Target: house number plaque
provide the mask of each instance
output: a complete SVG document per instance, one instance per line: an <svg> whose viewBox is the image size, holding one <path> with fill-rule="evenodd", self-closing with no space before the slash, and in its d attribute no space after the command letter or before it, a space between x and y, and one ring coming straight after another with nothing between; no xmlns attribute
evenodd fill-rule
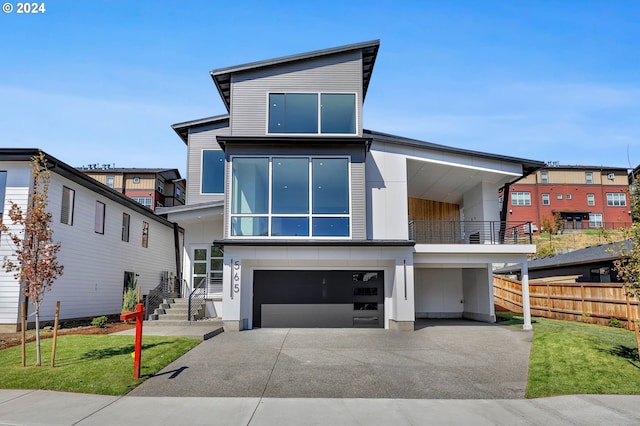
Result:
<svg viewBox="0 0 640 426"><path fill-rule="evenodd" d="M240 261L231 259L231 277L230 296L232 300L234 298L234 294L239 293L240 289L239 285L240 283L240 270L241 268Z"/></svg>

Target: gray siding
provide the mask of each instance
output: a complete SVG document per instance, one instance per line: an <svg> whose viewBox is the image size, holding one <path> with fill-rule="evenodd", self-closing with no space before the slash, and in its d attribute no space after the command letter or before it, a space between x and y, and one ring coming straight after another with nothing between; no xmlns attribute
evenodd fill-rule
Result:
<svg viewBox="0 0 640 426"><path fill-rule="evenodd" d="M264 136L267 132L267 93L272 92L355 92L357 99L357 134L362 135L362 63L360 51L354 51L281 66L242 73L232 76L231 99L231 120L232 136Z"/></svg>
<svg viewBox="0 0 640 426"><path fill-rule="evenodd" d="M351 170L352 222L352 238L355 240L366 240L366 196L365 173L365 162L352 162L351 166Z"/></svg>
<svg viewBox="0 0 640 426"><path fill-rule="evenodd" d="M189 129L188 146L187 173L186 204L194 204L217 201L224 199L224 194L201 194L201 188L202 158L202 150L207 149L221 149L216 140L216 135L229 135L230 131L229 127L221 127L217 125Z"/></svg>

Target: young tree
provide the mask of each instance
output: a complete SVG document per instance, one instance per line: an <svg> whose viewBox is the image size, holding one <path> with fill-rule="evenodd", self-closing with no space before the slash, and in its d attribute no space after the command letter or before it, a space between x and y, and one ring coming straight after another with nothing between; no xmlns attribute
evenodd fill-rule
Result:
<svg viewBox="0 0 640 426"><path fill-rule="evenodd" d="M53 232L51 228L52 214L46 211L48 200L48 190L50 178L50 172L47 168L45 156L40 151L37 156L32 157L31 166L34 182L32 191L29 196L29 202L26 214L17 203L12 203L9 213L9 217L14 225L18 225L16 232L4 224L0 224L0 229L8 234L15 247L14 256L5 257L3 267L8 272L14 272L14 276L21 284L24 296L33 304L34 308L36 331L36 349L37 355L36 366L41 366L40 335L40 308L45 292L49 290L56 278L63 273L63 266L57 263L57 254L61 247L60 243L52 243L52 236Z"/></svg>

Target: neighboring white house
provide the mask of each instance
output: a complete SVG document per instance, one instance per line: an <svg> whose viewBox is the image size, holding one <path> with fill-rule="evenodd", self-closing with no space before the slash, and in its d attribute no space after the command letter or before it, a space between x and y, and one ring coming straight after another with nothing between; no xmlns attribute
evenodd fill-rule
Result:
<svg viewBox="0 0 640 426"><path fill-rule="evenodd" d="M49 187L48 210L52 215L53 240L62 244L57 260L64 266L64 273L54 283L50 291L46 293L41 308L41 319L46 321L54 318L56 301L61 301L60 319L93 317L121 313L125 276L134 275L143 295L159 284L163 273L176 275L174 225L145 207L51 156L45 154L51 176ZM25 212L28 207L28 199L33 183L30 159L38 153L37 149L2 149L0 151L0 200L3 221L15 232L20 230L9 221L8 212L12 202L19 204ZM15 331L19 322L20 302L24 300L19 283L12 274L0 269L0 330ZM13 255L13 244L6 233L0 237L0 259Z"/></svg>
<svg viewBox="0 0 640 426"><path fill-rule="evenodd" d="M380 43L372 41L215 70L210 73L229 114L175 124L173 128L188 146L186 206L157 210L184 228L184 293L204 285L213 303L209 314L221 316L226 330L241 330L256 327L375 327L413 331L415 319L461 317L494 322L491 263L520 262L526 277L527 255L536 251L523 231L526 224L509 224L497 198L499 189L544 165L540 162L452 148L363 129L362 109Z"/></svg>

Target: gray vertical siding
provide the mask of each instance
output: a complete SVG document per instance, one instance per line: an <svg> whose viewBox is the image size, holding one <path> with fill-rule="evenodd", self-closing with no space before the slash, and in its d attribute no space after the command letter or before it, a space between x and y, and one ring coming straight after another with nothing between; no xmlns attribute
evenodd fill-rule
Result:
<svg viewBox="0 0 640 426"><path fill-rule="evenodd" d="M202 163L201 153L203 149L221 149L216 140L216 135L230 135L230 127L220 127L220 125L212 125L189 129L188 146L187 173L187 186L186 190L187 200L187 204L196 204L217 201L224 199L224 195L210 194L201 194L201 185Z"/></svg>
<svg viewBox="0 0 640 426"><path fill-rule="evenodd" d="M365 172L365 165L364 160L360 162L352 162L351 167L351 179L352 213L352 238L355 240L366 240L366 195Z"/></svg>
<svg viewBox="0 0 640 426"><path fill-rule="evenodd" d="M357 130L357 135L362 135L362 62L360 50L341 54L332 55L297 63L287 64L274 68L261 69L233 75L231 82L231 122L232 136L265 136L267 129L267 93L272 92L349 92L356 93L357 101L356 112L358 125Z"/></svg>

